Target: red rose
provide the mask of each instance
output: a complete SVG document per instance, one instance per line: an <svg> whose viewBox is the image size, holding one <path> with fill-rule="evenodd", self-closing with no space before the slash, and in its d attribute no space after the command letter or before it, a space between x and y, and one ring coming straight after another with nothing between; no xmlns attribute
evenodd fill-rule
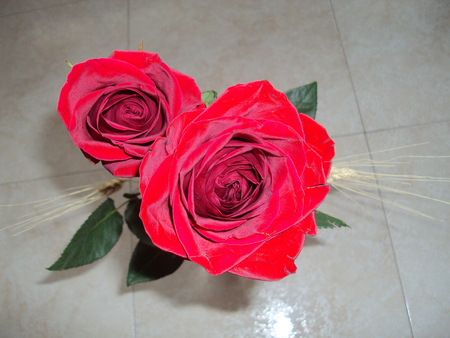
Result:
<svg viewBox="0 0 450 338"><path fill-rule="evenodd" d="M116 176L129 177L138 176L140 163L153 142L159 136L164 135L168 125L178 114L203 106L200 92L193 79L170 68L162 62L157 54L139 51L116 51L108 58L92 59L74 66L68 76L67 81L61 91L58 107L59 113L68 130L73 141L94 164L101 160L104 167Z"/></svg>
<svg viewBox="0 0 450 338"><path fill-rule="evenodd" d="M331 160L334 155L334 143L328 136L324 128L306 115L299 115L283 93L276 91L268 81L232 86L208 108L186 113L174 119L168 129L166 138L158 138L144 159L140 170L142 201L140 214L147 232L154 244L163 249L202 265L210 273L215 275L227 272L246 277L263 280L278 280L296 271L294 260L298 255L303 245L305 234L315 235L317 230L313 211L324 199L330 188L325 184L331 168Z"/></svg>

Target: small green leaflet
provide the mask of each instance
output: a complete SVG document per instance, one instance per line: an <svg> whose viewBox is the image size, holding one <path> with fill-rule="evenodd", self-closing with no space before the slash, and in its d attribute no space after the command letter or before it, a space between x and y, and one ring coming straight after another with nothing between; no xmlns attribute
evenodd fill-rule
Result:
<svg viewBox="0 0 450 338"><path fill-rule="evenodd" d="M290 102L295 106L299 114L301 113L305 114L314 119L315 119L317 108L317 81L309 84L292 89L285 92L285 94Z"/></svg>
<svg viewBox="0 0 450 338"><path fill-rule="evenodd" d="M107 254L117 242L122 232L123 224L123 217L116 211L113 199L107 198L107 200L96 209L76 233L60 257L52 266L47 269L52 271L69 269L92 263Z"/></svg>
<svg viewBox="0 0 450 338"><path fill-rule="evenodd" d="M207 107L213 103L217 98L218 96L217 92L213 90L209 90L201 93L201 98L206 107Z"/></svg>
<svg viewBox="0 0 450 338"><path fill-rule="evenodd" d="M318 228L330 228L328 229L334 228L347 227L351 228L346 223L341 220L324 213L317 210L315 210L315 217L316 223Z"/></svg>
<svg viewBox="0 0 450 338"><path fill-rule="evenodd" d="M152 246L147 245L141 241L139 241L134 251L130 261L127 279L127 287L134 284L156 280L171 274L177 270L184 261L184 259L169 252L164 251L152 245Z"/></svg>
<svg viewBox="0 0 450 338"><path fill-rule="evenodd" d="M153 245L150 238L145 231L143 223L139 216L140 209L141 203L141 198L134 197L130 199L124 214L125 221L131 231L137 238L143 242L148 245Z"/></svg>

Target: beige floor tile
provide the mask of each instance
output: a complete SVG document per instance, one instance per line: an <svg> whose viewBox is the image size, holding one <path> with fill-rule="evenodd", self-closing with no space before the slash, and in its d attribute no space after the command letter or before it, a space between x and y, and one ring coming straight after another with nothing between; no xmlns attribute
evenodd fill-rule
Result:
<svg viewBox="0 0 450 338"><path fill-rule="evenodd" d="M384 192L382 196L389 199L442 221L433 220L400 209L386 204L386 213L391 232L399 268L411 318L413 330L416 337L437 337L446 336L450 329L448 318L450 311L450 297L449 293L450 277L450 249L448 244L450 240L450 230L449 195L450 191L449 158L424 158L412 157L399 159L409 163L390 168L379 169L379 173L393 173L403 175L409 174L438 177L447 177L447 182L436 182L407 180L408 185L401 186L387 183L388 186L405 190L410 193L423 195L436 199L447 201L447 204L403 194ZM449 156L450 152L449 136L450 132L450 123L443 123L426 126L369 134L369 139L372 150L389 148L418 143L429 142L428 144L390 152L383 155L384 159L397 156ZM381 158L383 154L376 154L375 158Z"/></svg>
<svg viewBox="0 0 450 338"><path fill-rule="evenodd" d="M317 120L330 130L331 136L358 132L362 130L339 38L328 1L307 2L301 1L207 1L152 1L137 0L130 3L130 46L136 48L142 40L144 43L144 49L159 53L163 60L172 67L195 78L201 90L215 89L219 92L234 84L267 79L281 92L317 80L319 95L319 108Z"/></svg>
<svg viewBox="0 0 450 338"><path fill-rule="evenodd" d="M385 336L406 337L410 335L410 328L388 233L380 203L361 197L353 196L365 209L361 210L358 205L342 196L338 191L332 191L319 209L341 218L351 225L353 229L320 230L317 237L307 239L305 246L296 263L298 267L297 273L281 281L272 283L248 280L229 275L211 277L200 267L188 261L173 275L154 283L138 285L135 296L137 336L218 337L242 337L367 336L380 337ZM363 136L339 137L337 143L338 157L367 151Z"/></svg>
<svg viewBox="0 0 450 338"><path fill-rule="evenodd" d="M16 14L22 12L36 10L59 5L66 4L72 2L77 2L73 0L2 0L0 8L0 16Z"/></svg>
<svg viewBox="0 0 450 338"><path fill-rule="evenodd" d="M46 222L20 235L13 236L19 229L3 230L0 234L0 254L2 258L0 265L2 273L0 277L0 323L1 337L131 337L133 330L133 296L130 289L126 289L126 276L129 258L132 251L130 233L125 225L121 238L109 254L91 265L59 272L51 272L44 269L56 261L76 231L95 208L94 204L51 221ZM1 204L9 204L22 203L61 195L65 189L81 185L94 183L110 178L109 173L75 175L47 180L30 181L17 184L1 185L0 190ZM13 224L21 216L33 209L30 205L0 208L1 227ZM121 199L120 194L114 198L117 206ZM74 202L73 197L66 200Z"/></svg>
<svg viewBox="0 0 450 338"><path fill-rule="evenodd" d="M400 126L406 126L433 121L450 120L449 104L450 62L450 22L449 17L450 5L449 1L369 1L344 0L346 1L331 1L339 29L366 130L377 130Z"/></svg>
<svg viewBox="0 0 450 338"><path fill-rule="evenodd" d="M87 1L4 17L0 21L0 33L2 37L0 41L0 71L1 75L0 88L0 112L1 122L0 127L2 155L0 161L0 183L35 178L47 177L59 174L95 169L72 143L56 111L59 93L70 69L64 60L74 63L83 61L88 58L108 56L113 50L126 47L126 0L112 1Z"/></svg>

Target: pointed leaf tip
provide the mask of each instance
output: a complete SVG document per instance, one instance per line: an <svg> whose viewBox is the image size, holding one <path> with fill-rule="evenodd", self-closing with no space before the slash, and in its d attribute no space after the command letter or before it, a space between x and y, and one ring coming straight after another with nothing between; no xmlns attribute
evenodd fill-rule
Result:
<svg viewBox="0 0 450 338"><path fill-rule="evenodd" d="M315 119L317 108L317 82L312 82L312 83L292 89L285 92L285 94L290 102L295 106L299 114L302 113L314 119Z"/></svg>
<svg viewBox="0 0 450 338"><path fill-rule="evenodd" d="M318 228L326 228L330 229L335 228L346 227L351 228L345 222L341 220L317 210L315 210L315 218L316 224Z"/></svg>
<svg viewBox="0 0 450 338"><path fill-rule="evenodd" d="M108 199L94 211L75 234L58 260L46 270L54 271L59 270L64 270L89 264L105 256L114 246L117 242L122 232L123 224L123 217L117 212L112 199Z"/></svg>

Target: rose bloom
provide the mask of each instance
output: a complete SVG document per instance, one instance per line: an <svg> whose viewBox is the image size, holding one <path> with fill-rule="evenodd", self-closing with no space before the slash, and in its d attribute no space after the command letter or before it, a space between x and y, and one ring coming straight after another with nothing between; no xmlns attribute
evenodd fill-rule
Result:
<svg viewBox="0 0 450 338"><path fill-rule="evenodd" d="M201 100L201 94L193 79L170 68L162 62L157 54L140 51L115 51L109 58L91 59L73 66L61 91L58 107L58 111L74 142L90 160L96 163L101 161L105 168L116 176L129 177L138 176L140 163L153 142L158 137L164 135L168 125L178 114L204 106Z"/></svg>
<svg viewBox="0 0 450 338"><path fill-rule="evenodd" d="M142 202L140 214L147 232L154 244L160 248L200 264L212 275L228 272L245 277L263 280L278 280L297 270L294 261L303 246L305 234L315 235L317 230L313 211L324 199L330 187L326 183L334 153L334 143L327 134L324 128L306 115L299 114L283 93L276 91L268 81L232 86L208 108L185 113L174 119L168 129L166 138L158 138L144 159L140 170Z"/></svg>

